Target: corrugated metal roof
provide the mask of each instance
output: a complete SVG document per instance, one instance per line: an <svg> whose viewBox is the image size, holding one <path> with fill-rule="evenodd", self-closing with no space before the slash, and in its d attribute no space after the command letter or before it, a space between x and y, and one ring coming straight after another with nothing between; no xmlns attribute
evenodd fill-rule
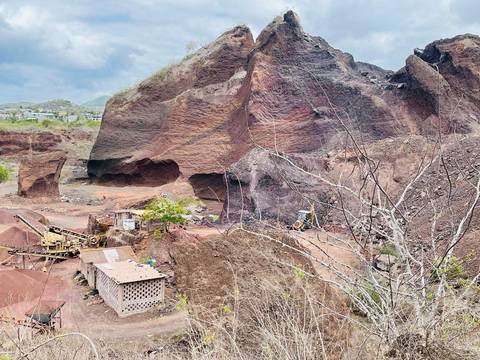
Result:
<svg viewBox="0 0 480 360"><path fill-rule="evenodd" d="M122 284L143 281L163 278L165 275L161 273L149 266L141 264L131 260L117 262L101 264L97 264L96 267L117 283Z"/></svg>
<svg viewBox="0 0 480 360"><path fill-rule="evenodd" d="M134 260L138 260L133 250L130 246L123 246L119 247L110 248L88 249L80 249L80 257L83 262L88 263L96 264L111 263L120 261L124 261L129 259Z"/></svg>
<svg viewBox="0 0 480 360"><path fill-rule="evenodd" d="M55 315L65 303L65 301L52 301L42 300L37 304L35 305L27 311L25 313L26 316L31 317L35 315Z"/></svg>

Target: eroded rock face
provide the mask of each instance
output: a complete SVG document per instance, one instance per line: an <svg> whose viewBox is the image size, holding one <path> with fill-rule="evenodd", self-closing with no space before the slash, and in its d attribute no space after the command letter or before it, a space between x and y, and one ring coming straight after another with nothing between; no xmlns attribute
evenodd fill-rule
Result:
<svg viewBox="0 0 480 360"><path fill-rule="evenodd" d="M320 225L340 231L349 231L344 227L345 217L341 207L354 214L362 213L362 204L354 194L362 193L368 199L371 190L366 183L365 157L351 147L335 149L327 153L321 152L278 154L260 149L254 149L231 167L227 173L227 189L222 216L223 221L235 222L240 220L263 219L279 220L284 223L291 224L295 218L298 210L309 210L313 204ZM425 156L430 156L434 150L434 143L422 136L407 136L390 138L377 141L362 147L376 170L376 177L391 197L395 199L405 188L409 181L415 177L419 169L425 161ZM345 187L353 191L345 191Z"/></svg>
<svg viewBox="0 0 480 360"><path fill-rule="evenodd" d="M306 176L304 170L316 174L324 173L329 163L316 154L295 154L289 155L287 160L260 149L254 149L231 167L227 174L227 190L222 217L223 222L255 219L276 219L286 223L293 224L297 216L297 211L302 209L309 210L311 205L315 207L320 224L327 215L332 196L327 186L313 176Z"/></svg>
<svg viewBox="0 0 480 360"><path fill-rule="evenodd" d="M177 65L162 71L141 83L138 87L113 97L108 103L104 115L100 132L93 148L88 166L89 172L94 177L108 180L126 178L127 182L157 185L173 181L181 175L187 177L198 174L222 174L225 166L230 165L235 152L234 146L236 134L233 121L242 102L242 97L239 92L246 74L247 58L253 46L253 38L248 28L239 26L223 34L213 43L203 48Z"/></svg>
<svg viewBox="0 0 480 360"><path fill-rule="evenodd" d="M351 55L332 48L324 39L305 34L294 12L288 12L282 17L278 17L262 31L255 43L248 28L241 26L224 33L217 40L175 66L161 71L134 88L112 98L107 105L99 135L91 153L88 169L90 176L101 180L160 185L182 177L190 180L198 195L213 198L211 188L217 194L225 191L219 181L228 168L255 147L264 147L288 154L327 150L344 145L347 131L366 142L408 134L431 134L468 131L479 116L479 38L471 35L435 42L407 59L405 68L394 74L370 64L355 62Z"/></svg>
<svg viewBox="0 0 480 360"><path fill-rule="evenodd" d="M62 168L66 160L66 153L62 151L56 151L45 153L37 153L23 158L20 162L18 177L18 195L26 197L53 197L59 195L59 181Z"/></svg>
<svg viewBox="0 0 480 360"><path fill-rule="evenodd" d="M28 132L6 131L0 131L0 155L17 155L28 151L41 152L49 151L55 148L62 140L61 136L47 131L37 132Z"/></svg>
<svg viewBox="0 0 480 360"><path fill-rule="evenodd" d="M480 119L480 38L475 35L467 34L448 39L436 41L426 46L424 50L416 49L415 54L408 57L406 61L406 66L393 75L391 79L392 83L399 83L400 90L395 93L406 102L407 108L416 118L425 120L422 126L417 120L424 133L435 132L447 133L454 132L468 132Z"/></svg>

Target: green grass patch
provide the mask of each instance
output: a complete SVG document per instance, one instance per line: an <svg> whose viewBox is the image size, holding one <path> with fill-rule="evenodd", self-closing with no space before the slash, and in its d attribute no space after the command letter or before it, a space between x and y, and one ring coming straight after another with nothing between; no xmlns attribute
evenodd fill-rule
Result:
<svg viewBox="0 0 480 360"><path fill-rule="evenodd" d="M35 130L54 129L84 128L96 128L100 127L101 123L100 121L90 120L85 119L81 119L73 122L66 122L59 120L45 120L41 122L34 120L14 120L0 121L0 130L27 130L31 129Z"/></svg>
<svg viewBox="0 0 480 360"><path fill-rule="evenodd" d="M69 128L99 128L101 124L101 122L100 121L92 120L78 120L67 124L69 125L67 127Z"/></svg>

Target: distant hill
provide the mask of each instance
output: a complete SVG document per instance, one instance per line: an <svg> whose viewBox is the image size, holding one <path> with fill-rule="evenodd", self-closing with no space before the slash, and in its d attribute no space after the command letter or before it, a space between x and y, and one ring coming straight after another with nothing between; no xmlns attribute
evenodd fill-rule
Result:
<svg viewBox="0 0 480 360"><path fill-rule="evenodd" d="M108 100L110 96L109 96L103 95L105 96L101 96L88 101L81 104L84 107L95 109L103 110L105 107L106 103Z"/></svg>
<svg viewBox="0 0 480 360"><path fill-rule="evenodd" d="M26 102L8 103L0 104L0 109L31 109L36 111L57 112L79 113L84 112L94 112L98 113L103 112L106 102L110 96L101 96L79 105L65 99L55 99L40 103Z"/></svg>
<svg viewBox="0 0 480 360"><path fill-rule="evenodd" d="M27 102L23 101L25 102L9 103L0 104L0 109L11 108L27 108L35 105L35 103L31 102Z"/></svg>
<svg viewBox="0 0 480 360"><path fill-rule="evenodd" d="M34 105L35 108L43 109L45 111L59 112L62 111L73 111L77 110L78 106L78 105L75 104L68 100L62 99L54 99L56 100L51 100L43 103L39 103Z"/></svg>

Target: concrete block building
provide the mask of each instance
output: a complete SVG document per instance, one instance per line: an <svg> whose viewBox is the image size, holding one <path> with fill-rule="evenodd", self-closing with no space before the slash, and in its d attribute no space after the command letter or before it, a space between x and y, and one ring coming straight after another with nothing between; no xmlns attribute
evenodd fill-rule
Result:
<svg viewBox="0 0 480 360"><path fill-rule="evenodd" d="M130 315L144 312L163 302L165 293L165 276L149 266L140 264L131 260L99 264L96 265L96 286L100 296L104 299L105 303L114 309L120 318Z"/></svg>
<svg viewBox="0 0 480 360"><path fill-rule="evenodd" d="M108 248L80 249L81 272L87 280L89 286L96 289L97 271L96 265L99 264L111 263L120 261L133 260L137 261L138 260L133 250L130 246L120 246L122 247Z"/></svg>

